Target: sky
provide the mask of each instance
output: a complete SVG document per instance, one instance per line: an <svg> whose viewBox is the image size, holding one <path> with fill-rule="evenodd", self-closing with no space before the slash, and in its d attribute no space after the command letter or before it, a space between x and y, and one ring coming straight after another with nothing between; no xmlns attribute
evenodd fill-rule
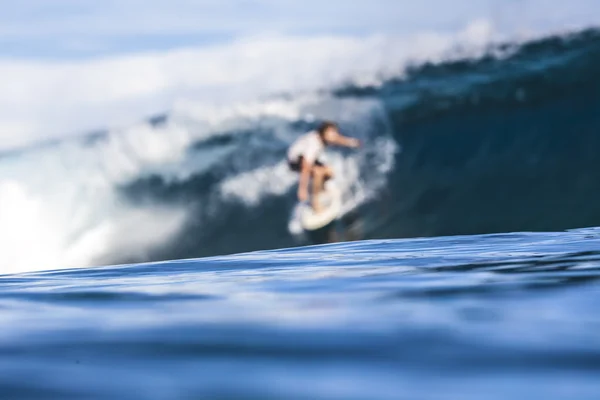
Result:
<svg viewBox="0 0 600 400"><path fill-rule="evenodd" d="M155 0L30 0L4 1L0 15L0 58L44 58L59 59L103 56L141 51L158 50L228 41L239 37L272 33L302 35L339 34L352 35L372 33L398 34L430 29L441 30L456 29L469 18L492 18L506 24L524 22L528 25L541 21L555 20L574 21L585 19L589 8L594 7L595 0L574 0L567 3L553 0L423 0L417 1L393 0ZM545 3L554 3L550 11L538 12Z"/></svg>
<svg viewBox="0 0 600 400"><path fill-rule="evenodd" d="M167 1L145 0L20 0L5 4L0 15L0 48L5 56L65 58L102 55L152 49L156 50L226 41L237 37L269 33L290 34L363 34L367 32L395 32L430 26L450 26L457 23L461 15L479 8L483 13L489 0L477 0L445 8L442 13L430 15L430 1L411 2L394 0L330 0L326 1L304 0L171 0Z"/></svg>
<svg viewBox="0 0 600 400"><path fill-rule="evenodd" d="M337 76L349 68L340 63L355 63L355 69L377 67L360 58L377 58L382 65L386 64L385 55L396 61L399 56L415 56L414 43L425 43L422 53L429 55L432 50L444 50L450 37L473 26L483 37L491 33L522 34L576 28L598 24L600 20L600 3L596 0L573 0L566 2L547 0L276 0L26 0L14 1L0 0L0 91L0 150L20 147L47 139L131 121L170 108L186 91L215 89L219 93L253 86L281 90L300 76L323 79L325 66L332 65L330 73ZM408 49L387 48L371 37L390 38L389 43L401 43Z"/></svg>

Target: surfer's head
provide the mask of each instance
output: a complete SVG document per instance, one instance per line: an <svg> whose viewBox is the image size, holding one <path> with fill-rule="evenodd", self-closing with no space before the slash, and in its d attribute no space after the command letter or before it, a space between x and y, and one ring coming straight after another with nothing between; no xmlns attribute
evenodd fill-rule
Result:
<svg viewBox="0 0 600 400"><path fill-rule="evenodd" d="M326 144L333 142L339 135L338 125L333 122L329 121L325 121L318 127L317 131L322 140Z"/></svg>

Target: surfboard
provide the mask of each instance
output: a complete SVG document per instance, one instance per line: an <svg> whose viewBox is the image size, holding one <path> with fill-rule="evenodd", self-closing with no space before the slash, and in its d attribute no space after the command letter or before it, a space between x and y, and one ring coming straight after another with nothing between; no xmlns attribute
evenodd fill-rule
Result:
<svg viewBox="0 0 600 400"><path fill-rule="evenodd" d="M341 192L332 181L327 182L323 191L318 196L323 208L320 213L315 213L309 203L304 203L301 205L300 218L303 229L310 231L321 229L337 219L342 209L342 199Z"/></svg>

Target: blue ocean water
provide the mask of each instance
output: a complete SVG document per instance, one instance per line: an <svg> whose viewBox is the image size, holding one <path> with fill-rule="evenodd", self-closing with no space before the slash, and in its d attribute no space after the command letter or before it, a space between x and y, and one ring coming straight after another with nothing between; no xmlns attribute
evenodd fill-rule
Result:
<svg viewBox="0 0 600 400"><path fill-rule="evenodd" d="M430 60L382 71L380 77L251 99L248 103L229 103L213 108L188 103L135 125L41 143L0 155L0 399L492 399L600 399L600 314L599 310L600 220L600 30L592 29L545 36L526 42L496 43L476 54L431 55ZM297 176L288 170L284 155L291 142L323 119L337 120L343 132L364 142L360 151L327 151L327 158L344 193L344 216L318 233L299 232L293 222ZM287 71L291 80L301 77L304 63ZM381 54L376 40L365 54ZM227 87L240 84L234 77L223 77Z"/></svg>
<svg viewBox="0 0 600 400"><path fill-rule="evenodd" d="M0 399L469 399L597 399L600 394L598 375L600 368L600 310L600 232L597 228L553 233L530 233L353 242L199 259L0 276Z"/></svg>

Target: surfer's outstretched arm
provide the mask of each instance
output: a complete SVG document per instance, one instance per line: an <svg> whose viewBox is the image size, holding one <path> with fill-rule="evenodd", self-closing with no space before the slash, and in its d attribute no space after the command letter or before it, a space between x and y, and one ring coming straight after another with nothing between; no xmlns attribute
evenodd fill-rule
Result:
<svg viewBox="0 0 600 400"><path fill-rule="evenodd" d="M344 136L340 134L333 139L332 144L345 147L357 148L360 147L360 142L358 139Z"/></svg>

